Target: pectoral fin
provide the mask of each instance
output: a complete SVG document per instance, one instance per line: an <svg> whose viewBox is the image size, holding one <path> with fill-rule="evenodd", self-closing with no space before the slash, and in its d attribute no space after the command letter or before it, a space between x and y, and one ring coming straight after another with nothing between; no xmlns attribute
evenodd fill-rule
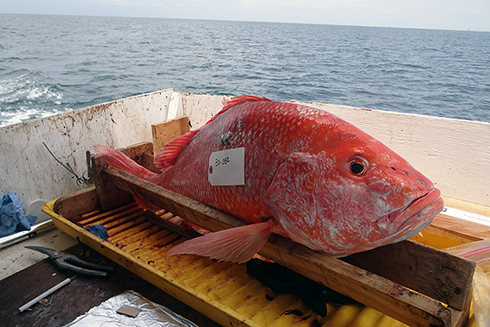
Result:
<svg viewBox="0 0 490 327"><path fill-rule="evenodd" d="M241 263L248 261L260 250L267 241L271 233L269 230L275 223L272 219L266 222L252 224L211 233L184 242L172 248L166 255L167 257L172 255L181 254L194 254L220 260Z"/></svg>

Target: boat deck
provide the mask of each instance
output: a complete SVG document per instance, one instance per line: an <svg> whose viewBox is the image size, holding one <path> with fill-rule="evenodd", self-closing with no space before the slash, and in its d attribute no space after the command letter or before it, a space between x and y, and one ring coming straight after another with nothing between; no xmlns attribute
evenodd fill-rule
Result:
<svg viewBox="0 0 490 327"><path fill-rule="evenodd" d="M43 260L46 256L44 254L25 248L25 246L39 246L51 248L60 251L62 251L77 244L76 240L64 232L53 227L51 228L46 228L46 231L41 231L35 236L16 244L11 245L0 250L0 281Z"/></svg>
<svg viewBox="0 0 490 327"><path fill-rule="evenodd" d="M0 280L0 288L2 292L0 299L0 315L2 319L2 326L50 326L55 327L65 325L95 306L108 299L129 289L134 290L150 300L160 304L185 317L202 327L218 327L218 324L139 277L109 260L95 251L83 251L81 246L77 244L64 251L76 255L92 263L114 266L114 270L108 278L95 278L78 276L65 286L48 297L48 302L43 304L39 303L32 306L30 310L19 313L17 309L43 292L67 278L73 277L73 275L59 270L49 259L42 260L7 277ZM60 238L71 238L61 231L57 231L42 236L43 242ZM87 256L81 256L82 251ZM27 243L23 242L22 247Z"/></svg>

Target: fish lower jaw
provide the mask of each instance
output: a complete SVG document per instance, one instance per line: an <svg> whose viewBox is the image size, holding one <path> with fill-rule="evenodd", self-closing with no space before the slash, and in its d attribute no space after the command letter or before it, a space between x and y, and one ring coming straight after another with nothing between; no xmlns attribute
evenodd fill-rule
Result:
<svg viewBox="0 0 490 327"><path fill-rule="evenodd" d="M380 233L383 236L387 236L393 233L394 226L396 220L400 215L406 208L406 207L393 212L392 212L382 217L376 221L376 225L378 226Z"/></svg>
<svg viewBox="0 0 490 327"><path fill-rule="evenodd" d="M439 197L440 193L438 190L435 192L430 192L416 200L404 208L391 212L392 216L386 215L378 219L380 227L385 227L386 235L382 235L373 241L361 242L351 246L336 244L335 246L331 244L320 251L337 258L344 257L353 254L370 250L374 248L399 242L411 238L419 233L431 224L436 214L440 212L443 208L443 200ZM418 201L420 201L417 208L408 209ZM391 227L392 232L389 231L389 227ZM402 222L397 224L397 220ZM391 226L387 223L391 222ZM404 218L402 215L406 215Z"/></svg>
<svg viewBox="0 0 490 327"><path fill-rule="evenodd" d="M387 237L391 235L398 234L412 225L415 225L411 229L419 228L416 225L423 225L428 220L432 220L435 215L442 210L442 201L440 198L440 191L437 189L433 189L417 198L404 207L388 214L377 220L376 223L382 236Z"/></svg>
<svg viewBox="0 0 490 327"><path fill-rule="evenodd" d="M426 228L431 224L435 216L435 214L433 217L414 229L398 238L389 242L389 243L386 244L392 244L400 242L411 238L418 234Z"/></svg>
<svg viewBox="0 0 490 327"><path fill-rule="evenodd" d="M431 224L434 218L437 214L443 210L444 206L443 200L439 197L427 206L423 208L419 211L412 217L411 217L404 222L401 227L400 230L410 227L412 218L418 216L419 225L415 227L412 227L410 231L406 234L404 239L411 238L419 233ZM425 220L420 218L425 217Z"/></svg>

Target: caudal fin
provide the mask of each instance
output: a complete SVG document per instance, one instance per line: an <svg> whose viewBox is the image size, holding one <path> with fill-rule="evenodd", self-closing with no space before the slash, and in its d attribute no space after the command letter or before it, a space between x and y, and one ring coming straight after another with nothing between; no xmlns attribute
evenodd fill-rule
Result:
<svg viewBox="0 0 490 327"><path fill-rule="evenodd" d="M224 261L228 261L242 263L249 260L260 250L270 237L270 233L269 228L275 224L274 220L228 229L212 233L186 241L172 248L166 255L167 257L178 254L194 254Z"/></svg>
<svg viewBox="0 0 490 327"><path fill-rule="evenodd" d="M94 148L98 153L103 155L100 158L102 164L106 164L143 179L147 179L155 174L132 160L127 156L123 153L119 151L103 145L95 145Z"/></svg>

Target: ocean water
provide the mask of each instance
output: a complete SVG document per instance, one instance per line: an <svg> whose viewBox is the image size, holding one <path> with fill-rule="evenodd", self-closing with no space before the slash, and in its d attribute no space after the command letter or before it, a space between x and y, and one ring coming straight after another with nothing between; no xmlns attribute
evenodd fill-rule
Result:
<svg viewBox="0 0 490 327"><path fill-rule="evenodd" d="M274 100L301 100L428 115L490 122L490 32L454 31L298 24L134 18L0 14L0 126L89 106L126 97L168 88L184 92L235 95L251 94L269 97Z"/></svg>

